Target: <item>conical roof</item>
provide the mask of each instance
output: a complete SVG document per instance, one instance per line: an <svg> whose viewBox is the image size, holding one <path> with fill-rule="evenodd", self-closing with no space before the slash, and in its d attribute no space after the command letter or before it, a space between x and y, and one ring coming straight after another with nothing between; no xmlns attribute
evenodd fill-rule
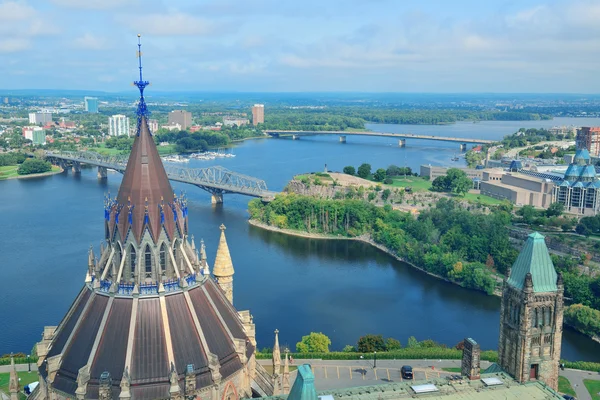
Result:
<svg viewBox="0 0 600 400"><path fill-rule="evenodd" d="M215 277L233 276L234 270L225 235L225 227L223 224L220 226L221 234L216 257L213 269L213 273Z"/></svg>
<svg viewBox="0 0 600 400"><path fill-rule="evenodd" d="M515 288L520 289L524 287L527 274L530 273L532 278L534 292L548 292L557 291L557 274L552 261L543 236L537 232L530 234L524 246L511 269L511 272L507 283Z"/></svg>
<svg viewBox="0 0 600 400"><path fill-rule="evenodd" d="M141 116L137 132L117 198L117 203L124 206L124 214L128 212L129 205L133 206L131 219L127 214L119 221L119 227L125 236L129 223L137 240L142 236L144 223L148 223L153 238L157 239L160 233L161 225L161 206L165 214L172 214L169 205L174 201L174 194L147 123L146 116ZM168 234L172 237L174 225L172 215L171 218L164 218L164 223Z"/></svg>

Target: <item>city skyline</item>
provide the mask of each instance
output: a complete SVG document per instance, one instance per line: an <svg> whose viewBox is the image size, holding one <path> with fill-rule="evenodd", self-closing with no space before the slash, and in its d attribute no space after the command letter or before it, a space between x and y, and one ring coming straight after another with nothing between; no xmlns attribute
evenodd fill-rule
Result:
<svg viewBox="0 0 600 400"><path fill-rule="evenodd" d="M0 53L6 60L0 71L7 78L0 89L68 89L118 91L123 90L123 83L134 80L135 54L130 50L138 32L145 38L145 67L157 81L155 91L326 92L410 92L599 93L600 85L595 78L594 67L600 59L597 19L600 15L600 5L588 0L564 1L481 2L462 0L449 5L438 0L424 2L380 0L366 3L354 0L321 3L283 4L272 0L240 1L179 1L174 6L163 1L115 0L81 2L73 0L17 1L0 1Z"/></svg>

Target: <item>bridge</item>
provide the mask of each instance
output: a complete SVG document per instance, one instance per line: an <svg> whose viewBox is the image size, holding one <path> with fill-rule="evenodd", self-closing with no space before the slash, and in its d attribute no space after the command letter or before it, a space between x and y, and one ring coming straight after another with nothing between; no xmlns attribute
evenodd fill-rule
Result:
<svg viewBox="0 0 600 400"><path fill-rule="evenodd" d="M223 194L232 193L260 198L264 201L271 201L277 192L269 191L264 180L259 179L234 172L219 166L215 166L204 168L188 168L164 164L167 175L170 180L194 185L210 193L212 202L214 204L223 202ZM128 160L128 156L109 156L93 152L81 151L63 151L59 152L47 151L45 155L49 161L64 168L71 167L74 173L80 173L82 164L98 166L98 179L106 179L108 169L123 173Z"/></svg>
<svg viewBox="0 0 600 400"><path fill-rule="evenodd" d="M466 150L468 144L493 144L494 140L468 138L448 137L407 133L393 133L362 131L304 131L282 130L267 130L264 132L273 137L292 137L295 141L302 136L317 135L339 135L340 143L346 143L347 136L360 136L383 137L399 138L399 147L404 147L406 143L406 139L411 139L430 140L460 143L461 150Z"/></svg>

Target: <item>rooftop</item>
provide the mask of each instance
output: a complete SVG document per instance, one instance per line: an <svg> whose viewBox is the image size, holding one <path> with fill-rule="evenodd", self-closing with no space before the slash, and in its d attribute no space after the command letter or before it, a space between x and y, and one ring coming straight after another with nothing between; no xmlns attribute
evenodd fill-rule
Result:
<svg viewBox="0 0 600 400"><path fill-rule="evenodd" d="M523 289L526 285L527 275L531 275L534 292L548 292L557 291L557 280L558 276L551 259L543 236L536 231L528 236L524 246L512 267L507 283L512 286L518 289Z"/></svg>

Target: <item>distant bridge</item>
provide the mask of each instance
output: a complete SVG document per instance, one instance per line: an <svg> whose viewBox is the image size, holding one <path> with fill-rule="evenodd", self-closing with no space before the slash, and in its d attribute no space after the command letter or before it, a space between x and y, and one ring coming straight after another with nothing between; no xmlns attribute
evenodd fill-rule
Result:
<svg viewBox="0 0 600 400"><path fill-rule="evenodd" d="M454 142L460 143L461 150L466 150L467 144L491 144L495 142L492 140L468 138L448 137L429 135L424 135L408 133L393 133L362 131L304 131L282 130L267 130L264 132L271 136L278 137L291 137L295 140L302 136L319 135L339 135L340 139L340 142L345 143L347 136L360 136L383 137L399 138L399 147L404 147L406 143L406 139L415 139Z"/></svg>
<svg viewBox="0 0 600 400"><path fill-rule="evenodd" d="M223 203L223 194L233 193L260 198L266 201L272 200L276 193L268 190L265 181L231 171L219 166L215 166L204 168L188 168L165 164L165 169L169 180L191 184L211 193L213 203ZM47 151L45 155L48 160L62 167L71 167L74 173L81 173L81 165L86 164L98 167L98 178L103 179L107 177L107 170L111 169L123 174L127 165L128 157L122 156L108 156L93 152L79 151L75 152L65 151L59 152Z"/></svg>

